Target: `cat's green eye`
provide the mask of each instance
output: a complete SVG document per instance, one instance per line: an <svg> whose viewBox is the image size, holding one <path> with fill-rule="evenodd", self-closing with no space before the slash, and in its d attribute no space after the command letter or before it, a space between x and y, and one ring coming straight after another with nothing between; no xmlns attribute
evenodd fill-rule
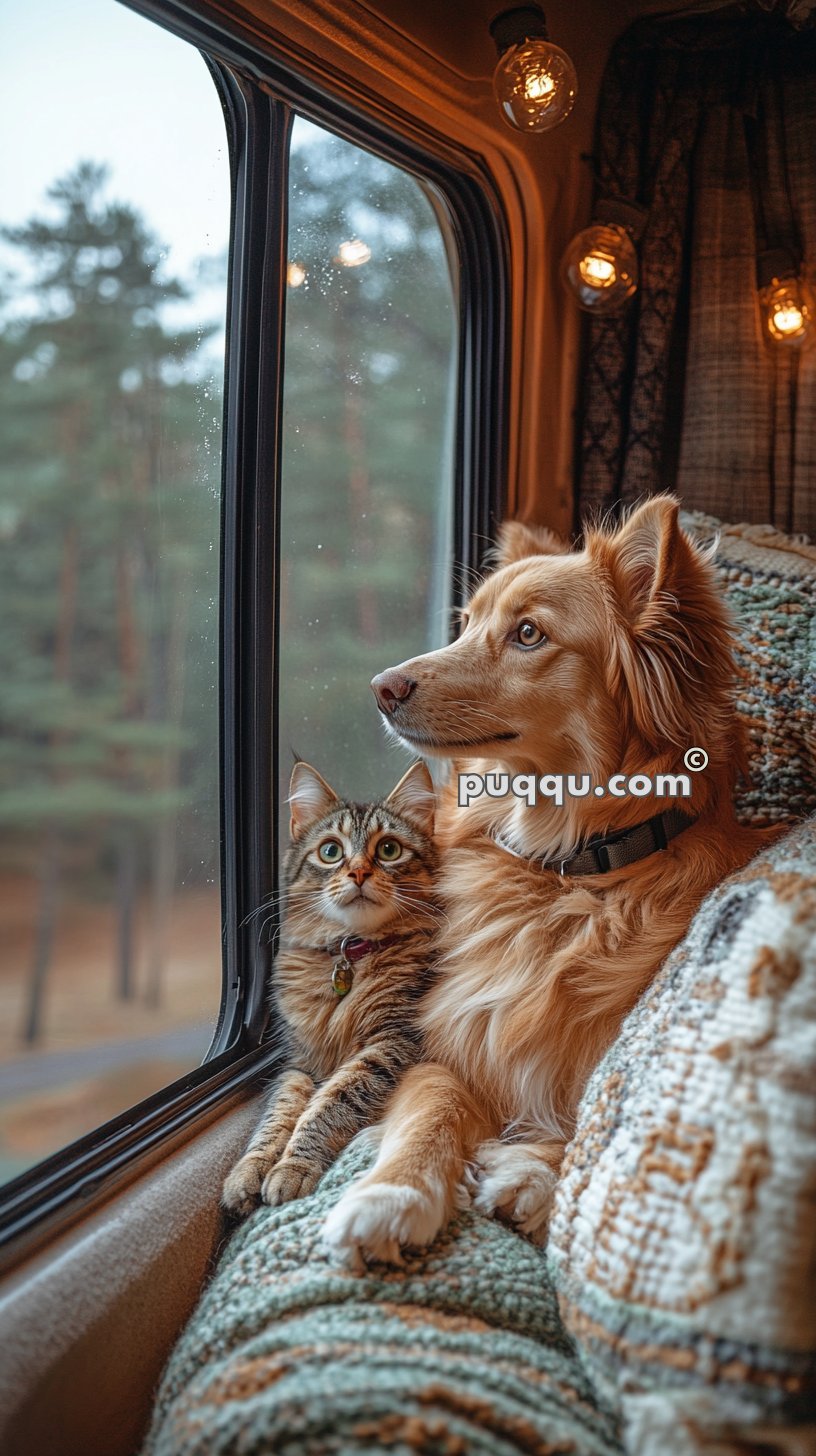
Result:
<svg viewBox="0 0 816 1456"><path fill-rule="evenodd" d="M318 846L317 853L318 857L324 864L331 865L339 864L344 857L344 850L342 845L337 839L327 839Z"/></svg>
<svg viewBox="0 0 816 1456"><path fill-rule="evenodd" d="M400 859L403 853L403 847L399 842L393 839L384 839L377 845L376 854L377 859L384 863L394 863Z"/></svg>

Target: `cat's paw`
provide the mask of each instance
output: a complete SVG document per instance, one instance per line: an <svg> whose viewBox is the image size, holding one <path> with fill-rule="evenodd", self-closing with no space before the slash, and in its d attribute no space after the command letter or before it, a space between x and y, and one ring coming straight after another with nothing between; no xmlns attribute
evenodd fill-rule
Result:
<svg viewBox="0 0 816 1456"><path fill-rule="evenodd" d="M328 1216L323 1233L324 1246L332 1259L356 1272L362 1272L367 1261L399 1265L403 1263L402 1250L409 1247L423 1247L432 1242L445 1220L447 1210L441 1193L436 1196L408 1185L376 1183L354 1185L346 1192Z"/></svg>
<svg viewBox="0 0 816 1456"><path fill-rule="evenodd" d="M324 1170L318 1163L299 1157L283 1157L264 1179L261 1189L261 1198L268 1206L278 1206L309 1194L315 1190Z"/></svg>
<svg viewBox="0 0 816 1456"><path fill-rule="evenodd" d="M262 1185L272 1166L273 1159L257 1153L246 1153L231 1171L224 1182L221 1201L225 1211L238 1216L246 1216L256 1207L260 1200Z"/></svg>
<svg viewBox="0 0 816 1456"><path fill-rule="evenodd" d="M496 1214L508 1220L535 1242L543 1242L546 1237L557 1177L553 1169L525 1145L491 1140L479 1145L467 1171L467 1182L473 1207L488 1215Z"/></svg>

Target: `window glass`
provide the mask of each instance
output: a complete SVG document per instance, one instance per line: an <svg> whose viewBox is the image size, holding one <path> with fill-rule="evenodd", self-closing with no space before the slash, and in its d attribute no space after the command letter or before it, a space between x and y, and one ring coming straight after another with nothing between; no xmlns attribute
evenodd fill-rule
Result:
<svg viewBox="0 0 816 1456"><path fill-rule="evenodd" d="M410 174L299 118L293 128L290 164L290 213L283 452L281 638L280 643L280 779L283 831L289 822L285 799L294 753L310 761L340 793L361 799L387 793L411 761L399 747L386 742L368 683L376 672L449 639L454 392L457 355L456 269L446 228L429 192Z"/></svg>
<svg viewBox="0 0 816 1456"><path fill-rule="evenodd" d="M211 77L199 52L111 0L4 7L3 84L4 136L0 198L0 1071L0 1179L7 1179L196 1066L207 1052L221 999L218 791L218 612L220 437L230 182L223 114Z"/></svg>

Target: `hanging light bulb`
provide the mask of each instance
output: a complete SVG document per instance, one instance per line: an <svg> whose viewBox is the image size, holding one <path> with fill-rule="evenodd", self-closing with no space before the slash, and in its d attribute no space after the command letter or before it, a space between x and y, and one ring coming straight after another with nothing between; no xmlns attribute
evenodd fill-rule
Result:
<svg viewBox="0 0 816 1456"><path fill-rule="evenodd" d="M793 254L786 249L774 249L760 255L757 265L757 279L761 312L766 338L775 346L799 350L809 348L816 336L814 300L812 290L806 277L798 271Z"/></svg>
<svg viewBox="0 0 816 1456"><path fill-rule="evenodd" d="M370 247L363 241L359 239L351 239L340 244L337 255L334 261L346 267L357 267L369 261L372 255Z"/></svg>
<svg viewBox="0 0 816 1456"><path fill-rule="evenodd" d="M289 287L296 289L302 286L306 278L306 271L303 265L296 261L292 261L288 264L287 271L287 283Z"/></svg>
<svg viewBox="0 0 816 1456"><path fill-rule="evenodd" d="M544 132L560 124L572 111L577 94L577 78L574 65L565 51L550 41L544 13L537 4L509 9L498 14L490 23L490 29L500 58L494 74L494 89L500 109L508 124L520 130Z"/></svg>
<svg viewBox="0 0 816 1456"><path fill-rule="evenodd" d="M561 264L561 279L584 311L601 316L621 310L637 289L639 275L637 254L634 243L643 230L646 214L642 208L617 198L606 198L597 204L596 220L572 239L564 253Z"/></svg>

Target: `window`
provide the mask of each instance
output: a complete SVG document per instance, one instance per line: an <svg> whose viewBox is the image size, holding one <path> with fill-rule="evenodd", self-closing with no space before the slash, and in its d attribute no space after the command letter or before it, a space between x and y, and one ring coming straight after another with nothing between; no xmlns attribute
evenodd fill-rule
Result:
<svg viewBox="0 0 816 1456"><path fill-rule="evenodd" d="M218 612L221 424L230 180L222 107L199 52L111 0L85 0L79 8L45 0L33 10L20 5L4 20L4 130L15 142L4 150L0 260L0 1180L9 1178L197 1066L207 1053L221 1002L218 776ZM48 103L31 109L34 79Z"/></svg>
<svg viewBox="0 0 816 1456"><path fill-rule="evenodd" d="M6 29L4 100L18 149L4 154L6 184L0 217L0 631L0 1023L0 1244L17 1252L72 1210L108 1196L135 1157L219 1108L274 1063L276 1039L264 1039L271 933L262 908L275 902L278 831L294 747L353 795L387 791L406 764L384 739L367 685L374 671L446 639L456 568L474 567L496 516L504 465L506 279L502 217L480 163L406 121L404 136L371 117L364 94L352 106L258 49L253 34L215 8L166 6L176 38L113 0L88 0L78 11L43 0L34 25L23 8ZM47 83L48 106L31 114L31 76ZM163 0L132 0L156 16Z"/></svg>
<svg viewBox="0 0 816 1456"><path fill-rule="evenodd" d="M386 741L368 684L375 672L446 641L449 635L456 372L458 345L455 251L428 190L404 170L298 117L291 140L281 523L279 800L285 836L287 787L294 753L310 761L343 794L362 799L386 793L409 764L404 754Z"/></svg>

